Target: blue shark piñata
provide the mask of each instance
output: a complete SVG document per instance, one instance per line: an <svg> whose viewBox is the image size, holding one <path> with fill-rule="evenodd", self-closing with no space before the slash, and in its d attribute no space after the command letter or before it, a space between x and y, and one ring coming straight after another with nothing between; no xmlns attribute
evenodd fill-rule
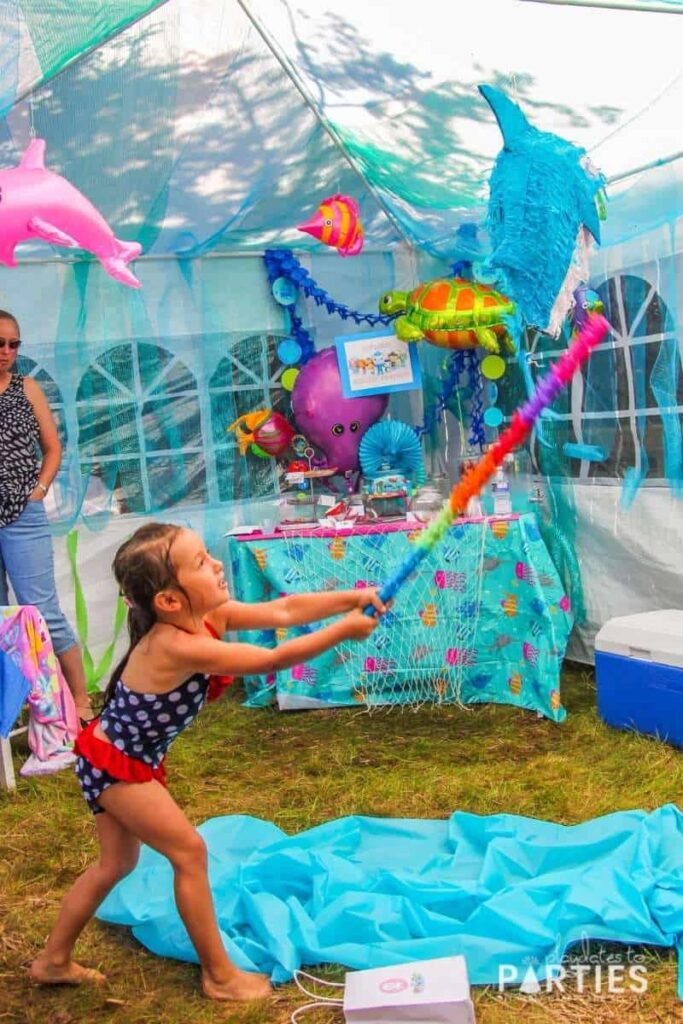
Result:
<svg viewBox="0 0 683 1024"><path fill-rule="evenodd" d="M491 175L488 221L492 252L485 268L496 275L502 287L513 300L524 322L554 335L558 334L572 302L572 294L577 285L588 279L588 253L593 241L600 242L600 217L604 179L591 165L584 150L554 134L541 131L530 124L520 108L499 90L486 85L478 87L495 114L504 142Z"/></svg>

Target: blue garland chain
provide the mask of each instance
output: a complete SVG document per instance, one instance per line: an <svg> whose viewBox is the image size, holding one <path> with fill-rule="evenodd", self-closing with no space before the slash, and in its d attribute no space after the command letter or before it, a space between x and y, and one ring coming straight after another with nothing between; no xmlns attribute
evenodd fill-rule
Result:
<svg viewBox="0 0 683 1024"><path fill-rule="evenodd" d="M467 260L460 260L451 264L451 273L453 277L461 278L467 280L473 280L473 266L471 261Z"/></svg>
<svg viewBox="0 0 683 1024"><path fill-rule="evenodd" d="M287 307L289 313L291 333L299 345L302 353L300 361L301 365L307 363L315 354L315 345L313 339L308 331L304 326L302 319L297 315L293 307Z"/></svg>
<svg viewBox="0 0 683 1024"><path fill-rule="evenodd" d="M467 374L467 383L472 396L471 401L471 417L470 434L468 440L468 445L483 447L486 441L483 418L483 398L484 386L476 353L472 350L458 350L451 353L445 365L446 372L440 392L432 406L425 410L423 422L420 426L413 427L419 439L432 432L439 418L444 412L463 374Z"/></svg>
<svg viewBox="0 0 683 1024"><path fill-rule="evenodd" d="M325 290L321 288L290 250L282 249L273 249L265 251L264 258L271 283L279 276L287 278L309 298L313 299L318 306L325 306L329 314L336 313L343 320L351 319L358 324L366 323L371 326L387 325L395 319L397 314L388 315L364 313L351 309L345 304L336 302Z"/></svg>
<svg viewBox="0 0 683 1024"><path fill-rule="evenodd" d="M446 408L447 404L458 385L459 379L464 370L464 353L460 351L452 351L446 363L446 375L443 381L441 390L433 405L425 410L424 417L422 425L413 427L419 439L432 432L438 420Z"/></svg>
<svg viewBox="0 0 683 1024"><path fill-rule="evenodd" d="M468 443L472 446L477 445L482 449L486 441L486 437L484 428L483 411L484 381L481 374L479 361L473 349L463 352L465 367L468 377L468 383L472 393L471 406L471 425Z"/></svg>
<svg viewBox="0 0 683 1024"><path fill-rule="evenodd" d="M315 345L310 333L304 326L302 319L297 315L293 306L286 306L290 322L290 332L300 347L301 351L300 365L305 365L315 354ZM271 290L276 279L282 276L286 276L281 267L280 250L265 250L264 259ZM291 282L298 288L297 282Z"/></svg>
<svg viewBox="0 0 683 1024"><path fill-rule="evenodd" d="M447 362L446 375L440 392L433 406L426 410L422 425L414 428L419 439L432 432L439 418L443 413L463 373L467 373L472 396L472 419L469 443L483 446L485 439L483 420L483 384L476 355L472 350L452 352ZM318 306L324 306L329 314L335 313L343 320L352 319L356 324L381 325L386 326L394 320L397 314L389 315L364 313L351 309L345 304L336 302L325 290L321 288L290 250L284 249L269 249L264 252L264 260L271 288L277 278L282 277L288 280L307 297L313 299ZM292 335L300 346L302 354L299 364L304 365L316 353L312 337L293 307L288 306ZM470 277L472 264L468 261L461 261L452 267L454 276Z"/></svg>

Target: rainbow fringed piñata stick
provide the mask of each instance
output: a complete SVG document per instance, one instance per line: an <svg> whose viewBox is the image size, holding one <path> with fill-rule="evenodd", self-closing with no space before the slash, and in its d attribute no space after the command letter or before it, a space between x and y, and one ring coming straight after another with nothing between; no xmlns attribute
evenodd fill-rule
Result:
<svg viewBox="0 0 683 1024"><path fill-rule="evenodd" d="M410 555L384 583L378 593L385 603L394 597L401 585L442 538L457 516L464 512L471 498L479 494L509 452L518 447L527 439L543 409L551 404L559 392L566 386L581 363L587 360L591 352L602 340L611 328L608 321L599 314L590 314L584 327L574 339L567 350L538 383L532 397L513 414L511 423L491 448L461 479L454 487L447 503L419 536ZM368 606L364 612L372 616L374 607Z"/></svg>

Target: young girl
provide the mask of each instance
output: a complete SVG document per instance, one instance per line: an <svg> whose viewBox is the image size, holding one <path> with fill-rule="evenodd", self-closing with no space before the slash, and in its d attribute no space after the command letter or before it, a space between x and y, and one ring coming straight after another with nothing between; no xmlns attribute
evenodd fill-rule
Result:
<svg viewBox="0 0 683 1024"><path fill-rule="evenodd" d="M173 867L176 905L200 959L203 994L216 1000L251 1000L267 996L271 990L267 977L238 969L227 956L221 942L208 881L206 845L165 788L163 758L172 741L195 718L203 704L233 680L223 674L248 675L278 671L312 658L346 639L367 639L378 623L378 616L365 616L362 609L371 603L380 615L386 610L374 589L297 595L249 606L230 599L221 563L207 553L201 538L189 529L152 523L141 528L118 550L112 568L129 610L130 649L112 675L101 716L78 736L76 770L85 798L96 817L100 850L99 860L82 874L67 894L46 945L29 968L34 982L53 984L103 980L104 975L75 963L70 956L79 934L113 886L136 866L141 841L168 857ZM309 623L347 612L332 624L269 649L243 643L226 643L219 639L227 630L277 628Z"/></svg>

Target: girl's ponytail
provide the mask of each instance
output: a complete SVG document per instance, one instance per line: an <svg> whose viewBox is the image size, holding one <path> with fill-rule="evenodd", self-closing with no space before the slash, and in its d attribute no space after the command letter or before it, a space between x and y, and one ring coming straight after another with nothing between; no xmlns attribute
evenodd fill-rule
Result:
<svg viewBox="0 0 683 1024"><path fill-rule="evenodd" d="M127 651L112 671L108 684L104 692L103 704L107 703L112 697L117 681L121 678L133 650L144 636L150 631L156 620L152 611L131 605L129 606L127 623L129 636L129 646Z"/></svg>
<svg viewBox="0 0 683 1024"><path fill-rule="evenodd" d="M133 650L157 621L153 598L162 590L172 588L184 592L178 581L170 556L170 548L180 529L174 525L152 523L139 528L117 551L113 564L113 571L121 593L129 608L128 615L129 649L114 669L104 693L105 705L112 697L116 684L124 671Z"/></svg>

